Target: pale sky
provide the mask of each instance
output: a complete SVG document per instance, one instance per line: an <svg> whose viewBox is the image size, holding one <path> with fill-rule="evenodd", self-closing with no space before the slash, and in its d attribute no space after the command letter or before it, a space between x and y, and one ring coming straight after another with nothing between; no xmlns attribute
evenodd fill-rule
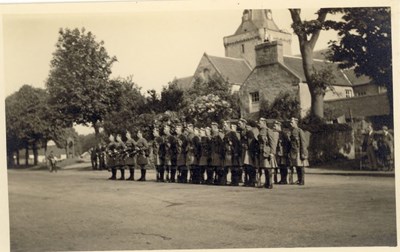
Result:
<svg viewBox="0 0 400 252"><path fill-rule="evenodd" d="M12 12L3 16L4 69L5 77L5 97L11 94L25 84L44 88L49 71L52 57L60 28L83 28L94 33L98 41L103 40L109 55L117 57L118 61L112 67L112 77L126 77L132 75L134 82L141 86L143 94L147 89L156 89L159 93L164 86L175 77L185 77L193 74L203 53L207 51L208 55L224 56L223 36L232 35L240 25L242 13L245 8L269 8L265 5L245 6L241 7L228 5L216 8L188 9L183 8L149 9L138 11L136 6L120 11L99 8L99 4L94 3L79 11L75 7L70 11L65 11L61 5L55 5L48 11L20 11ZM288 9L271 8L274 20L279 28L291 32L291 19ZM315 50L326 48L329 40L336 39L336 34L332 32L322 31ZM303 19L314 19L317 8L302 10ZM297 37L292 35L292 54L299 54ZM93 132L80 129L79 133L86 133Z"/></svg>

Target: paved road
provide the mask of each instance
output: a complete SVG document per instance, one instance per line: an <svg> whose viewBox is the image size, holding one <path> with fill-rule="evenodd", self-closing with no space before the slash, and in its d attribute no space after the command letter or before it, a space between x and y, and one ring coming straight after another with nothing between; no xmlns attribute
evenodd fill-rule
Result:
<svg viewBox="0 0 400 252"><path fill-rule="evenodd" d="M8 170L9 191L11 251L100 250L178 249L255 248L288 247L378 246L396 246L395 181L393 177L345 176L309 174L306 178L306 187L281 185L271 190L241 187L225 187L198 185L157 183L153 182L109 181L105 179L110 175L105 171L62 170L56 174L44 171ZM154 179L154 172L149 176Z"/></svg>

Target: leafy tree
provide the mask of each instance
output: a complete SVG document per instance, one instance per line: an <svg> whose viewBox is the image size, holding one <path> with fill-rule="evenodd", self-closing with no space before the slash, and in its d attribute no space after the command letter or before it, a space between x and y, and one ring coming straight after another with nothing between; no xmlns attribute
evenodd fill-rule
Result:
<svg viewBox="0 0 400 252"><path fill-rule="evenodd" d="M276 119L284 120L288 120L293 117L299 118L300 114L300 104L298 99L296 95L290 92L281 92L274 100L270 105L265 100L261 102L260 109L260 116L262 117Z"/></svg>
<svg viewBox="0 0 400 252"><path fill-rule="evenodd" d="M392 112L393 110L393 93L392 70L391 23L391 9L387 7L375 7L371 8L348 8L334 9L333 13L339 13L343 15L341 21L326 21L325 28L338 30L339 40L329 42L332 53L330 56L330 60L337 62L342 69L353 68L355 72L358 76L363 75L369 76L376 84L387 87L387 90Z"/></svg>
<svg viewBox="0 0 400 252"><path fill-rule="evenodd" d="M49 103L58 114L58 117L63 119L66 125L70 126L74 123L86 125L91 124L94 128L96 136L99 134L99 125L103 120L105 115L113 108L115 96L114 90L108 82L111 71L111 66L118 59L109 56L104 46L104 41L97 42L95 36L90 32L86 32L84 28L72 30L68 29L60 29L58 41L51 62L51 67L48 79L46 84L49 92Z"/></svg>
<svg viewBox="0 0 400 252"><path fill-rule="evenodd" d="M110 86L113 88L115 97L113 98L114 102L113 108L108 114L104 116L104 120L103 125L104 129L107 134L114 133L124 134L127 130L131 130L132 126L135 122L138 116L143 113L143 108L146 107L146 99L141 93L141 89L138 85L133 82L131 77L129 77L124 79L122 78L115 79L110 81Z"/></svg>
<svg viewBox="0 0 400 252"><path fill-rule="evenodd" d="M328 73L328 72L319 73L313 66L313 52L314 48L324 24L326 17L330 10L331 9L321 9L316 13L318 16L315 20L305 21L301 20L300 13L301 15L301 9L289 9L293 21L292 26L294 32L298 37L302 58L304 74L310 91L311 99L311 114L316 117L323 118L323 108L324 96L327 89L331 84L326 82L321 82L319 77Z"/></svg>
<svg viewBox="0 0 400 252"><path fill-rule="evenodd" d="M38 149L41 145L40 144L45 137L44 133L49 123L48 110L46 100L47 93L44 89L34 88L29 85L23 85L18 92L6 98L6 113L7 143L9 158L12 158L13 152L18 152L21 147L25 148L26 152L25 162L28 166L29 150L30 146L33 150L34 160L34 164L37 165L38 161Z"/></svg>
<svg viewBox="0 0 400 252"><path fill-rule="evenodd" d="M172 82L169 82L167 86L162 88L163 89L161 93L161 99L160 103L161 111L159 112L172 111L179 111L183 109L186 105L184 97L184 91L178 88L177 81L175 78Z"/></svg>

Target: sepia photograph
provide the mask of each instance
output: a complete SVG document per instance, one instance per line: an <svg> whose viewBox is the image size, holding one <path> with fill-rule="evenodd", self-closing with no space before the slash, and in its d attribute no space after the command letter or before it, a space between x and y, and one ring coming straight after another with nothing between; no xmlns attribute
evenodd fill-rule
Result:
<svg viewBox="0 0 400 252"><path fill-rule="evenodd" d="M272 249L354 249L376 251L397 249L396 186L396 85L399 49L399 3L390 0L374 1L314 1L310 4L290 1L187 1L28 2L0 2L0 51L3 136L1 218L3 226L0 251L198 251L268 251Z"/></svg>

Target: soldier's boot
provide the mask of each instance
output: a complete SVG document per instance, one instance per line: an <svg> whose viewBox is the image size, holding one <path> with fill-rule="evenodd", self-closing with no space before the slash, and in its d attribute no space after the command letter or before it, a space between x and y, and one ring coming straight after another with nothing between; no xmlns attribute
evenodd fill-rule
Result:
<svg viewBox="0 0 400 252"><path fill-rule="evenodd" d="M274 184L278 184L278 175L277 177L278 169L276 168L274 168L274 176L273 174L274 180Z"/></svg>
<svg viewBox="0 0 400 252"><path fill-rule="evenodd" d="M294 184L293 179L293 172L291 169L289 172L289 184Z"/></svg>
<svg viewBox="0 0 400 252"><path fill-rule="evenodd" d="M239 167L238 173L239 183L243 183L243 170L240 168Z"/></svg>
<svg viewBox="0 0 400 252"><path fill-rule="evenodd" d="M303 167L301 167L301 180L299 185L304 185L305 183L305 168Z"/></svg>
<svg viewBox="0 0 400 252"><path fill-rule="evenodd" d="M267 169L268 175L268 179L269 181L267 189L268 187L268 189L272 189L273 187L272 179L273 175L273 169Z"/></svg>
<svg viewBox="0 0 400 252"><path fill-rule="evenodd" d="M120 169L121 174L121 178L120 176L119 180L125 180L125 175L124 177L125 170L124 169Z"/></svg>
<svg viewBox="0 0 400 252"><path fill-rule="evenodd" d="M301 175L302 177L301 173L302 175L301 167L296 167L297 178L297 182L296 180L295 184L300 185L301 183Z"/></svg>
<svg viewBox="0 0 400 252"><path fill-rule="evenodd" d="M164 169L161 169L160 171L160 175L159 176L160 182L164 182Z"/></svg>
<svg viewBox="0 0 400 252"><path fill-rule="evenodd" d="M170 180L170 182L174 183L175 181L176 169L171 169Z"/></svg>
<svg viewBox="0 0 400 252"><path fill-rule="evenodd" d="M146 169L142 169L143 171L143 180L141 181L146 181L146 172L147 170Z"/></svg>
<svg viewBox="0 0 400 252"><path fill-rule="evenodd" d="M134 169L130 168L129 170L130 176L126 179L129 180L134 180Z"/></svg>
<svg viewBox="0 0 400 252"><path fill-rule="evenodd" d="M287 181L287 175L288 169L284 167L285 168L280 168L281 179L279 183L280 184L285 184L289 183Z"/></svg>
<svg viewBox="0 0 400 252"><path fill-rule="evenodd" d="M116 169L112 168L111 170L112 176L108 179L111 180L115 180L116 178Z"/></svg>

